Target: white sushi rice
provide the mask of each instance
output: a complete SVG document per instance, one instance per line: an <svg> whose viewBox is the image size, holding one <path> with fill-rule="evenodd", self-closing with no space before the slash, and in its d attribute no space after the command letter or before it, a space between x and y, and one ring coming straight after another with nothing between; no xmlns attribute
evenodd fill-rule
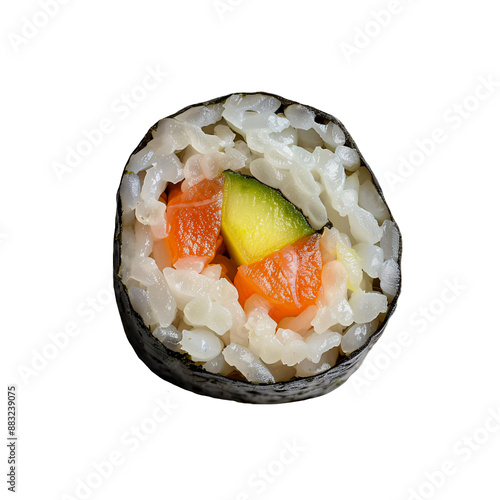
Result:
<svg viewBox="0 0 500 500"><path fill-rule="evenodd" d="M194 107L175 117L160 121L151 141L130 158L120 189L123 225L121 278L128 289L131 303L158 340L171 350L187 354L211 373L231 376L235 373L253 383L269 383L316 375L334 367L341 354L349 355L364 345L377 329L399 287L400 271L398 262L400 235L357 152L345 144L345 134L336 123L317 123L313 112L304 106L293 104L277 115L281 103L271 95L232 95L223 103ZM161 270L152 256L155 241L166 237L165 205L157 199L169 183L184 181L183 190L206 179L213 179L228 169L251 175L268 186L279 189L288 200L301 209L314 229L319 230L330 221L334 227L323 231L320 243L323 266L321 277L323 290L315 303L295 318L285 318L278 324L269 316L270 304L256 294L248 299L243 310L238 301L238 290L221 273L221 265L207 265L195 257L187 257ZM170 256L165 255L162 262L170 263Z"/></svg>

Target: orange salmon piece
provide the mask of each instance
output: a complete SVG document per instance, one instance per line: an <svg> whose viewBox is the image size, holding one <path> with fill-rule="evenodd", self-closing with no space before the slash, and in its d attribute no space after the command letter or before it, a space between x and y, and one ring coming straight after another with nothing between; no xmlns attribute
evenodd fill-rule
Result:
<svg viewBox="0 0 500 500"><path fill-rule="evenodd" d="M320 234L315 234L304 237L257 262L249 265L243 265L239 267L234 282L239 294L239 301L243 308L246 300L255 293L266 299L272 305L269 313L270 317L279 323L283 318L296 316L305 310L308 306L313 305L321 290L321 277L322 263L319 243L320 239Z"/></svg>
<svg viewBox="0 0 500 500"><path fill-rule="evenodd" d="M182 193L181 182L169 189L166 215L167 227L167 239L172 259L173 265L181 258L189 256L208 257L210 262L214 257L217 249L221 244L220 233L221 229L222 191L224 179L221 177L211 180L206 179Z"/></svg>

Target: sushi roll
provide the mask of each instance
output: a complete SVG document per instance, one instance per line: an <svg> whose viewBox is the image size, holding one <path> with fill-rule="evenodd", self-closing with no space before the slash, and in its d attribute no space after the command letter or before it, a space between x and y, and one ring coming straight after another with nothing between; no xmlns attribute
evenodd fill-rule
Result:
<svg viewBox="0 0 500 500"><path fill-rule="evenodd" d="M118 190L114 251L114 288L125 333L138 356L157 376L197 394L249 403L279 403L309 399L329 392L348 380L381 335L395 309L401 287L401 241L399 229L385 201L380 186L345 127L332 115L275 95L261 92L232 94L186 108L154 124L127 161Z"/></svg>

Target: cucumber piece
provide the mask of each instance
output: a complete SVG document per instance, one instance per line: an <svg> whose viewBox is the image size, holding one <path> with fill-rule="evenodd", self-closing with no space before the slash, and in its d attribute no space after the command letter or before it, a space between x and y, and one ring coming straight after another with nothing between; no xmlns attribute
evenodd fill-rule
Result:
<svg viewBox="0 0 500 500"><path fill-rule="evenodd" d="M263 184L257 180L231 171L225 171L224 176L223 200L221 226L222 234L232 260L239 266L243 264L247 265L256 262L305 236L312 235L314 231L300 211L277 191Z"/></svg>

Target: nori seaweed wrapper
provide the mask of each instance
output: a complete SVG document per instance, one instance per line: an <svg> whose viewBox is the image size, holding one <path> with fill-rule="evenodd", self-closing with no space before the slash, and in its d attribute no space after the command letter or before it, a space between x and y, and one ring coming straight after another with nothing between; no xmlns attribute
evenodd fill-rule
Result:
<svg viewBox="0 0 500 500"><path fill-rule="evenodd" d="M344 383L357 370L368 353L381 336L395 310L401 289L401 279L396 294L392 300L382 323L366 344L349 355L340 355L335 366L320 374L305 378L295 378L289 381L270 384L256 384L209 373L185 355L170 350L154 337L137 312L133 309L127 290L120 277L121 255L122 215L120 190L118 188L116 220L114 240L113 267L114 288L119 311L127 338L138 356L150 370L165 380L178 386L201 395L245 403L264 404L286 403L303 400L323 395L332 391ZM360 157L361 166L366 167L370 173L374 184L379 194L386 205L382 190L377 180L345 126L338 119L313 107L302 105L315 113L315 120L319 123L333 122L343 130L346 138L345 145L357 151ZM193 107L221 103L234 94L248 95L262 94L274 97L282 103L276 113L282 113L287 106L300 103L266 92L252 92L231 94L187 107L168 117L172 118ZM134 151L132 155L144 147L152 138L152 132L158 126L157 122L150 129ZM398 261L401 270L402 243L401 232ZM391 221L395 222L388 206Z"/></svg>

